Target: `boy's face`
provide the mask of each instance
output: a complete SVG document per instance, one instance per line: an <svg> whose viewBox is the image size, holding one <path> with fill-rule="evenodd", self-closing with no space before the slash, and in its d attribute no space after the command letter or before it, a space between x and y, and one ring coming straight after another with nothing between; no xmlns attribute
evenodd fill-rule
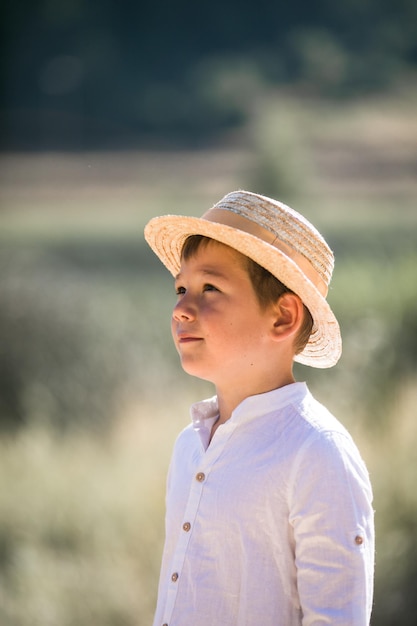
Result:
<svg viewBox="0 0 417 626"><path fill-rule="evenodd" d="M271 345L270 330L274 322L272 308L262 311L246 268L245 257L228 246L213 241L199 248L194 256L181 263L180 271L175 281L177 303L173 310L172 323L172 331L174 342L181 358L182 367L187 373L212 382L218 387L235 383L243 384L265 366L265 358Z"/></svg>

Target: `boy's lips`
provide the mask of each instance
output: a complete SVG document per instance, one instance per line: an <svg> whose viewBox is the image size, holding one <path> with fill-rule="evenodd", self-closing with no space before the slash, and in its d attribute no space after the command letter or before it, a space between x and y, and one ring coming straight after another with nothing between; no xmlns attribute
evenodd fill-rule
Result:
<svg viewBox="0 0 417 626"><path fill-rule="evenodd" d="M194 336L187 333L183 333L179 332L181 333L177 333L177 340L179 344L190 343L200 341L202 341L202 338L198 336Z"/></svg>

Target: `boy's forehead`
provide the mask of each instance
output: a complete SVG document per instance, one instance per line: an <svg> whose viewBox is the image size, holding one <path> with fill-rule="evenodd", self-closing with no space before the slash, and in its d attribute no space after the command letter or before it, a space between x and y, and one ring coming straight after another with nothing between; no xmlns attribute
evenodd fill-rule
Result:
<svg viewBox="0 0 417 626"><path fill-rule="evenodd" d="M215 248L216 252L222 251L226 254L222 255L223 256L229 255L230 259L234 257L235 258L246 259L245 255L240 252L234 248L215 239L209 238L208 237L203 239L198 247L194 251L192 256L200 255L203 251L207 251L212 252Z"/></svg>
<svg viewBox="0 0 417 626"><path fill-rule="evenodd" d="M209 237L204 237L201 241L199 245L195 248L190 256L195 256L199 255L205 250L213 251L213 249L219 250L223 250L227 253L229 253L231 257L240 258L246 259L245 255L240 252L231 246L221 242L216 239L212 239Z"/></svg>
<svg viewBox="0 0 417 626"><path fill-rule="evenodd" d="M181 263L180 270L176 278L182 275L185 269L193 269L207 275L218 276L223 276L227 275L227 270L232 267L246 268L247 257L233 248L216 240L208 239L204 244L194 251L192 255L186 259L181 259Z"/></svg>

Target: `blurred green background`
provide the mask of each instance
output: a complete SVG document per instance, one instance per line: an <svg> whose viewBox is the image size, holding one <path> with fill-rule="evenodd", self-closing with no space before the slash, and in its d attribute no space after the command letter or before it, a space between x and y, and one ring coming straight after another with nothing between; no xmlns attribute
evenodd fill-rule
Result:
<svg viewBox="0 0 417 626"><path fill-rule="evenodd" d="M0 181L0 624L6 626L146 626L152 622L163 537L165 475L175 435L188 421L189 404L213 392L211 387L182 373L170 338L169 319L175 296L171 279L143 242L143 227L150 217L164 213L200 214L231 189L244 188L275 196L305 214L325 235L337 257L329 300L341 324L345 351L337 367L320 372L297 366L297 374L352 432L368 465L374 487L377 533L376 580L373 626L415 626L417 609L417 422L415 418L417 398L417 5L411 1L269 2L162 3L66 0L60 2L23 0L1 4Z"/></svg>

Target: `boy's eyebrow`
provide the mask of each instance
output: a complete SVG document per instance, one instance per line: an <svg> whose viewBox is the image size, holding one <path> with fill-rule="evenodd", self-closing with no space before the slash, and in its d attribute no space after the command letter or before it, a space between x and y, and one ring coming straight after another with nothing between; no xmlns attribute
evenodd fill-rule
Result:
<svg viewBox="0 0 417 626"><path fill-rule="evenodd" d="M198 269L196 273L200 273L204 275L220 278L225 278L228 276L225 272L215 268L208 267L204 267L200 269ZM180 272L175 276L175 280L177 280L181 278L181 272Z"/></svg>

